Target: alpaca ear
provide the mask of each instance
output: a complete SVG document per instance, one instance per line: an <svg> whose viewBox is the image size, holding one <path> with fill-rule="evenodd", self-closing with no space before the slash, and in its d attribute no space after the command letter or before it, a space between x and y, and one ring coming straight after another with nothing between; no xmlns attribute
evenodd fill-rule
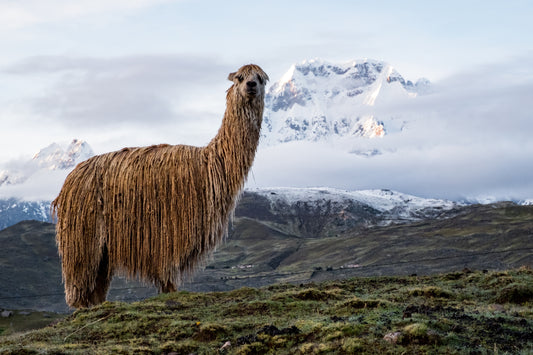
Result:
<svg viewBox="0 0 533 355"><path fill-rule="evenodd" d="M235 77L236 73L237 72L233 72L232 74L231 72L228 76L228 80L230 81L233 81Z"/></svg>

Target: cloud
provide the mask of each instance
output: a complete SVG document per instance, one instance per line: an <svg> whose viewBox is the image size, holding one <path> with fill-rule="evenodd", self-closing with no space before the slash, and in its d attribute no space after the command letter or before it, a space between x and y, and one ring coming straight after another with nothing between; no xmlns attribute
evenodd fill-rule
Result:
<svg viewBox="0 0 533 355"><path fill-rule="evenodd" d="M414 149L404 148L391 151L370 158L341 151L323 143L295 142L259 150L248 184L252 186L286 186L309 187L324 186L341 188L351 190L386 188L423 197L458 199L474 199L490 197L500 200L519 200L533 197L533 174L531 170L533 150L532 146L503 151L495 149L491 151L475 148L466 149L460 146L442 145L424 149Z"/></svg>
<svg viewBox="0 0 533 355"><path fill-rule="evenodd" d="M58 194L69 171L61 170L38 170L26 180L23 183L10 185L4 185L0 186L0 199L16 198L28 201L52 201Z"/></svg>
<svg viewBox="0 0 533 355"><path fill-rule="evenodd" d="M511 62L490 66L452 77L435 85L433 93L409 101L389 102L386 106L377 108L376 115L380 117L394 117L407 122L404 131L389 134L381 139L354 139L347 146L345 142L318 143L308 142L298 142L269 147L261 147L249 182L250 186L329 186L348 189L388 188L425 197L437 197L453 199L525 199L533 197L533 141L530 136L533 131L533 115L531 109L531 94L533 90L533 59L521 58ZM369 157L348 153L352 151L370 151L378 149L382 154Z"/></svg>
<svg viewBox="0 0 533 355"><path fill-rule="evenodd" d="M27 58L4 69L3 73L18 77L22 80L38 80L43 77L52 78L53 84L45 84L44 93L37 97L28 97L23 99L36 115L48 120L58 122L68 127L103 129L123 124L156 125L160 123L177 122L188 119L190 111L207 114L217 108L223 107L224 97L223 93L229 84L226 80L226 76L232 69L212 58L174 55L155 55L151 56L129 56L114 58L71 57L59 56L44 56Z"/></svg>
<svg viewBox="0 0 533 355"><path fill-rule="evenodd" d="M16 1L0 1L0 29L8 30L22 28L29 26L60 21L73 19L86 16L99 15L116 12L122 13L137 10L170 1L171 0L78 0L74 1L62 0L49 0L45 1L33 0L20 0Z"/></svg>

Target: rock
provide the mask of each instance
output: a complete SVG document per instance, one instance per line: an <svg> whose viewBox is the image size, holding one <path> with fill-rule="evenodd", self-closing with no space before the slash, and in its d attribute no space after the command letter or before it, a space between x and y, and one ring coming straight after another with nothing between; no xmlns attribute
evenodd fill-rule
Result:
<svg viewBox="0 0 533 355"><path fill-rule="evenodd" d="M0 314L1 317L6 318L10 317L14 314L12 313L14 312L10 311L4 310L6 311L2 311Z"/></svg>
<svg viewBox="0 0 533 355"><path fill-rule="evenodd" d="M402 333L400 332L390 332L392 333L388 333L382 338L386 341L390 343L395 344L399 341L398 340Z"/></svg>
<svg viewBox="0 0 533 355"><path fill-rule="evenodd" d="M230 348L231 347L231 343L230 341L226 341L223 345L219 350L222 351L224 351Z"/></svg>
<svg viewBox="0 0 533 355"><path fill-rule="evenodd" d="M494 312L505 312L505 307L503 305L499 304L491 304L490 306L489 304L489 309Z"/></svg>

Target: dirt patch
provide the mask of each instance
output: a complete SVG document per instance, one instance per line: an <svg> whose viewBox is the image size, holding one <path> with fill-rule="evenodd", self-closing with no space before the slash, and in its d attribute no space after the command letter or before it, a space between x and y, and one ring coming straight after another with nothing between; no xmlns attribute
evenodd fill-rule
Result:
<svg viewBox="0 0 533 355"><path fill-rule="evenodd" d="M228 334L228 330L224 326L216 324L210 324L202 326L193 336L193 339L198 341L207 342L213 341L220 337L222 337Z"/></svg>

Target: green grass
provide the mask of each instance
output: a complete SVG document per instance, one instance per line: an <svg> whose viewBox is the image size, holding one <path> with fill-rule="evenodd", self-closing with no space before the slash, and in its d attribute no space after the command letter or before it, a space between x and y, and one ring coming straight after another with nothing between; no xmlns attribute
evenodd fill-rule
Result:
<svg viewBox="0 0 533 355"><path fill-rule="evenodd" d="M506 354L525 354L533 352L533 271L524 267L519 269L495 272L473 272L467 271L420 277L371 277L297 285L279 284L262 288L242 288L234 291L205 293L181 292L161 295L138 303L107 302L97 307L77 311L56 324L42 329L0 337L0 354L37 353L72 353L163 354L167 353L188 354L332 354L381 353Z"/></svg>

